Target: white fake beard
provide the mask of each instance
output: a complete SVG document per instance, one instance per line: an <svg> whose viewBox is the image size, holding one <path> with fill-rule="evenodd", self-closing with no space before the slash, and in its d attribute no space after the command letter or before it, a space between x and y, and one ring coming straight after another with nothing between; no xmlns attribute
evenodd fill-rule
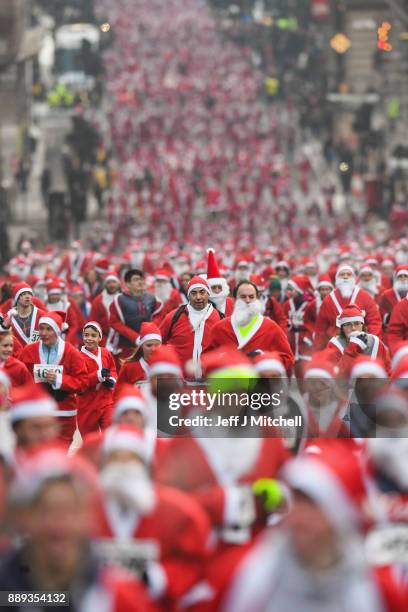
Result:
<svg viewBox="0 0 408 612"><path fill-rule="evenodd" d="M62 299L57 302L53 303L47 303L47 307L48 311L55 311L57 310L62 311L66 311L67 305L66 300Z"/></svg>
<svg viewBox="0 0 408 612"><path fill-rule="evenodd" d="M359 282L359 286L373 295L377 295L378 291L378 288L376 279L372 279L371 281L361 281Z"/></svg>
<svg viewBox="0 0 408 612"><path fill-rule="evenodd" d="M102 469L100 476L100 482L106 495L124 506L133 510L142 515L146 514L153 510L156 500L155 491L144 466L138 463L128 462L112 462Z"/></svg>
<svg viewBox="0 0 408 612"><path fill-rule="evenodd" d="M394 286L395 290L399 293L401 297L405 297L407 295L408 291L408 280L396 280L394 284Z"/></svg>
<svg viewBox="0 0 408 612"><path fill-rule="evenodd" d="M161 284L155 284L155 294L158 299L163 302L167 302L170 297L170 296L172 289L172 285L169 283Z"/></svg>
<svg viewBox="0 0 408 612"><path fill-rule="evenodd" d="M354 278L348 279L342 279L340 278L336 280L336 288L338 288L342 296L342 297L347 298L351 297L352 294L355 287L355 280Z"/></svg>
<svg viewBox="0 0 408 612"><path fill-rule="evenodd" d="M247 304L241 299L237 299L235 303L232 318L235 323L240 326L244 326L248 325L253 318L262 313L263 306L260 300L258 299L254 301Z"/></svg>
<svg viewBox="0 0 408 612"><path fill-rule="evenodd" d="M211 302L215 304L215 306L219 309L223 307L226 301L227 295L228 295L227 293L226 295L224 291L217 294L210 294L210 298Z"/></svg>
<svg viewBox="0 0 408 612"><path fill-rule="evenodd" d="M408 462L408 439L403 437L393 438L395 437L385 437L381 438L368 438L368 446L369 452L374 459L376 463L386 475L390 477L395 483L405 491L408 491L408 472L407 468ZM406 429L399 432L400 436L408 435ZM386 431L383 435L387 435Z"/></svg>

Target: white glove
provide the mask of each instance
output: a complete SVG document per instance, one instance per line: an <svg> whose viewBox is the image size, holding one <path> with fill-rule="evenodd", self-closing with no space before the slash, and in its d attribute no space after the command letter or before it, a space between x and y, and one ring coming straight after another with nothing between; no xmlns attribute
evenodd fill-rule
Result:
<svg viewBox="0 0 408 612"><path fill-rule="evenodd" d="M18 310L15 308L11 308L7 313L7 317L11 319L11 317L19 315L18 314Z"/></svg>

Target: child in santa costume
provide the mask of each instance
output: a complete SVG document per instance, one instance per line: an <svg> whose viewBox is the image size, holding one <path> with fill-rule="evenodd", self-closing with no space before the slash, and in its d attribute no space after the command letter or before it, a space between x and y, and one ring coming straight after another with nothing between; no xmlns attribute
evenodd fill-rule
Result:
<svg viewBox="0 0 408 612"><path fill-rule="evenodd" d="M115 394L119 392L120 388L123 384L146 384L148 376L149 359L152 353L162 342L162 338L160 330L155 323L149 322L143 322L140 329L140 335L137 341L138 348L133 353L127 360L123 362L119 375Z"/></svg>
<svg viewBox="0 0 408 612"><path fill-rule="evenodd" d="M0 330L0 368L4 370L9 378L13 387L22 386L32 382L32 377L26 366L18 359L13 356L14 337L11 331L1 332Z"/></svg>
<svg viewBox="0 0 408 612"><path fill-rule="evenodd" d="M95 431L103 430L111 424L113 401L113 391L117 378L116 368L114 358L106 348L100 346L102 339L102 329L96 321L89 321L83 328L83 338L84 344L81 348L88 372L88 381L86 391L78 396L78 428L82 436Z"/></svg>
<svg viewBox="0 0 408 612"><path fill-rule="evenodd" d="M338 365L342 375L347 379L354 364L357 359L362 356L367 356L374 360L378 359L382 362L387 373L391 374L391 363L388 350L382 341L374 334L367 333L365 325L365 312L355 305L350 305L345 308L337 319L338 335L330 339L328 346L325 352L329 360Z"/></svg>
<svg viewBox="0 0 408 612"><path fill-rule="evenodd" d="M60 437L65 443L70 444L76 428L76 421L78 408L77 403L77 394L83 392L86 388L88 377L84 356L69 343L62 340L61 336L63 329L63 318L65 314L55 311L42 316L39 321L40 340L26 346L21 353L21 360L28 368L32 374L36 383L43 384L58 403L60 423L61 427Z"/></svg>

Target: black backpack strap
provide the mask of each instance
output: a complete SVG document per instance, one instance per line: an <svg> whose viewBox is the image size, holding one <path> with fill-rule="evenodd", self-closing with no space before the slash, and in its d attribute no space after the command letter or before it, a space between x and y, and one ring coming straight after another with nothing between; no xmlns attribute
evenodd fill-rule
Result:
<svg viewBox="0 0 408 612"><path fill-rule="evenodd" d="M167 336L167 340L169 340L171 336L173 327L176 324L180 317L185 311L187 307L187 304L181 304L174 313L171 321Z"/></svg>

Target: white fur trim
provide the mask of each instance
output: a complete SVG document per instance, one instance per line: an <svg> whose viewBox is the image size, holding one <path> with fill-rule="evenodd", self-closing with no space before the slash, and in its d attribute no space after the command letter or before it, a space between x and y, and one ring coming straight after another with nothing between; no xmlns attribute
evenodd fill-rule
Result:
<svg viewBox="0 0 408 612"><path fill-rule="evenodd" d="M351 343L356 344L358 345L360 349L364 351L367 347L365 343L360 339L357 337L351 337L349 341Z"/></svg>
<svg viewBox="0 0 408 612"><path fill-rule="evenodd" d="M340 327L345 324L353 322L360 322L364 324L364 317L359 315L354 316L341 318L343 317L340 316L338 317L337 322L337 327Z"/></svg>
<svg viewBox="0 0 408 612"><path fill-rule="evenodd" d="M321 378L330 379L332 380L333 378L330 373L326 370L322 368L312 368L306 372L304 377L305 379L310 378Z"/></svg>
<svg viewBox="0 0 408 612"><path fill-rule="evenodd" d="M403 275L408 275L408 267L405 269L399 270L399 271L395 273L395 278L398 278L399 276L405 274Z"/></svg>
<svg viewBox="0 0 408 612"><path fill-rule="evenodd" d="M107 454L116 450L128 450L138 455L144 462L148 462L148 453L146 441L144 438L129 432L119 432L112 429L107 432L102 446L103 452Z"/></svg>
<svg viewBox="0 0 408 612"><path fill-rule="evenodd" d="M58 336L60 336L62 330L58 327L56 322L51 318L47 316L41 316L39 320L39 325L44 324L45 324L51 327L57 335Z"/></svg>
<svg viewBox="0 0 408 612"><path fill-rule="evenodd" d="M16 407L12 407L8 412L9 420L13 423L27 418L45 416L58 416L58 411L54 401L43 399L42 400L28 401L20 403Z"/></svg>
<svg viewBox="0 0 408 612"><path fill-rule="evenodd" d="M265 359L267 360L260 361L254 364L254 369L255 367L256 372L261 373L260 374L267 370L275 370L279 372L282 377L286 377L286 371L283 365L279 360L275 359Z"/></svg>
<svg viewBox="0 0 408 612"><path fill-rule="evenodd" d="M131 397L125 397L118 401L115 406L113 416L113 421L117 421L120 416L127 410L134 410L140 412L143 416L147 416L148 408L145 403L141 398Z"/></svg>
<svg viewBox="0 0 408 612"><path fill-rule="evenodd" d="M336 279L340 274L341 272L346 271L346 270L351 272L353 276L355 276L355 272L353 268L349 265L341 265L336 272Z"/></svg>
<svg viewBox="0 0 408 612"><path fill-rule="evenodd" d="M0 384L4 385L7 389L10 388L11 384L11 382L9 378L6 373L2 370L0 370Z"/></svg>
<svg viewBox="0 0 408 612"><path fill-rule="evenodd" d="M99 323L95 321L89 321L84 325L83 330L84 331L87 327L91 326L95 328L98 332L101 338L103 337L103 335L101 327Z"/></svg>
<svg viewBox="0 0 408 612"><path fill-rule="evenodd" d="M53 389L57 390L61 389L62 383L62 373L58 372L56 374L56 379L52 386Z"/></svg>
<svg viewBox="0 0 408 612"><path fill-rule="evenodd" d="M144 336L139 336L137 339L136 344L139 346L148 341L155 340L162 342L162 336L158 334L150 333L152 334L147 334Z"/></svg>
<svg viewBox="0 0 408 612"><path fill-rule="evenodd" d="M113 274L109 274L109 275L105 277L104 282L105 285L108 281L113 280L119 283L120 283L120 281L119 277Z"/></svg>
<svg viewBox="0 0 408 612"><path fill-rule="evenodd" d="M387 374L384 368L380 365L376 363L372 362L363 362L365 363L360 363L354 366L351 372L351 378L354 379L358 378L366 374L371 374L378 378L387 378Z"/></svg>
<svg viewBox="0 0 408 612"><path fill-rule="evenodd" d="M324 287L331 287L333 290L334 288L333 284L329 281L325 280L323 280L319 282L318 281L317 288Z"/></svg>
<svg viewBox="0 0 408 612"><path fill-rule="evenodd" d="M17 304L17 302L22 293L27 292L31 293L32 296L33 294L33 290L29 287L25 287L18 290L14 298L13 305Z"/></svg>
<svg viewBox="0 0 408 612"><path fill-rule="evenodd" d="M62 288L55 288L47 291L48 296L60 294L64 293L63 292Z"/></svg>
<svg viewBox="0 0 408 612"><path fill-rule="evenodd" d="M359 521L359 516L354 502L337 477L333 472L320 461L310 456L291 461L283 470L283 474L286 481L292 488L298 489L312 498L320 507L325 513L334 526L340 531L348 530L351 526L358 527Z"/></svg>
<svg viewBox="0 0 408 612"><path fill-rule="evenodd" d="M392 368L394 371L401 360L401 359L407 356L408 356L408 344L401 346L395 353L392 360Z"/></svg>
<svg viewBox="0 0 408 612"><path fill-rule="evenodd" d="M160 374L173 374L177 376L182 377L182 372L180 368L176 365L165 362L159 362L148 368L149 379Z"/></svg>
<svg viewBox="0 0 408 612"><path fill-rule="evenodd" d="M191 286L188 290L187 295L188 296L189 296L192 290L199 289L203 289L207 291L209 294L209 288L206 284L202 283L196 283L192 285Z"/></svg>
<svg viewBox="0 0 408 612"><path fill-rule="evenodd" d="M146 570L148 578L148 590L153 600L160 598L165 592L167 588L168 581L166 573L163 567L160 563L153 561L149 561L147 565Z"/></svg>

